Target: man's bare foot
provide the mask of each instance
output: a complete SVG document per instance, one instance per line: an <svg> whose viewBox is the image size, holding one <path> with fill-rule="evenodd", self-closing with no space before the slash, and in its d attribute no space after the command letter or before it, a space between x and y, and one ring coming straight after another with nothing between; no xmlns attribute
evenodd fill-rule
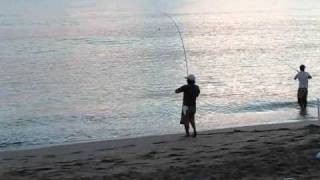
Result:
<svg viewBox="0 0 320 180"><path fill-rule="evenodd" d="M197 132L194 132L193 137L196 137L197 136Z"/></svg>

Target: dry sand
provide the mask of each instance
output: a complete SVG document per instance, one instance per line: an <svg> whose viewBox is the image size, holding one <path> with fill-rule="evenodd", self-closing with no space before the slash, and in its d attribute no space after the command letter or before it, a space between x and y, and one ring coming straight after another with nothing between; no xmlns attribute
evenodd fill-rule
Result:
<svg viewBox="0 0 320 180"><path fill-rule="evenodd" d="M198 179L202 180L213 179L266 179L283 180L320 179L320 161L315 158L316 153L320 151L320 128L317 122L296 123L248 127L201 132L197 138L185 137L181 134L147 137L121 140L94 142L59 146L29 150L0 152L0 180L7 180L21 179L26 180L42 180L51 179L56 180L79 179L83 180L92 179L97 180L108 179L178 179L189 180Z"/></svg>

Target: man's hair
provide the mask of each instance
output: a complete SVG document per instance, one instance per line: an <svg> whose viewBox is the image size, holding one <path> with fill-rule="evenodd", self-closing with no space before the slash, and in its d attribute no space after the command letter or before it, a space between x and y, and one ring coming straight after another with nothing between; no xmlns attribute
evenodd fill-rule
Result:
<svg viewBox="0 0 320 180"><path fill-rule="evenodd" d="M303 71L305 70L305 65L301 64L303 65L300 65L300 70Z"/></svg>
<svg viewBox="0 0 320 180"><path fill-rule="evenodd" d="M195 84L195 81L189 80L187 80L187 82L190 86L191 85Z"/></svg>

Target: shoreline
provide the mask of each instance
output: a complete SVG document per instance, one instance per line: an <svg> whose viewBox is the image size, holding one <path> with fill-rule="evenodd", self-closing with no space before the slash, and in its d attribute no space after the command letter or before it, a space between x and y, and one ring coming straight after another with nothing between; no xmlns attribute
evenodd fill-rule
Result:
<svg viewBox="0 0 320 180"><path fill-rule="evenodd" d="M218 119L222 119L227 121L228 123L221 126L216 124L211 125L205 127L200 122L197 127L202 130L198 132L207 131L217 131L231 129L244 128L252 126L262 126L274 124L284 124L300 122L307 121L315 121L318 119L315 115L315 108L309 108L309 113L305 116L301 116L295 109L293 113L288 110L277 111L267 112L245 112L238 114L236 119L234 116L229 114L220 116L219 114L214 118ZM1 149L0 147L0 152L12 151L21 150L29 150L50 147L69 145L81 143L96 142L109 141L130 139L141 138L152 136L175 135L181 134L185 132L183 128L180 124L180 127L174 127L178 128L173 131L165 132L160 131L154 134L148 133L144 134L139 132L137 135L132 135L128 134L124 137L122 133L117 137L111 137L105 136L98 138L98 137L91 139L80 139L72 141L72 140L64 141L66 142L60 141L44 142L30 141L31 139L28 141L9 142L5 143ZM178 129L182 131L176 130ZM35 137L32 138L36 139Z"/></svg>
<svg viewBox="0 0 320 180"><path fill-rule="evenodd" d="M39 145L29 146L25 148L18 148L6 149L0 150L0 155L3 153L17 152L20 151L31 151L43 149L47 149L63 147L70 146L84 145L88 145L102 143L115 143L119 141L128 141L138 139L146 139L159 137L159 138L163 137L172 136L184 137L184 133L173 133L171 134L152 135L133 137L116 139L98 140L74 142L68 142L59 144ZM292 128L304 125L304 126L312 124L318 124L320 125L317 120L307 120L305 121L284 122L278 123L271 123L255 125L244 126L234 127L230 127L218 129L214 129L201 131L198 131L198 135L209 133L225 133L239 130L242 131L262 130L266 130L278 128L286 128L284 127ZM190 131L191 135L193 133L192 129L191 127ZM183 129L182 125L181 128Z"/></svg>
<svg viewBox="0 0 320 180"><path fill-rule="evenodd" d="M310 173L310 169L320 168L320 161L315 159L316 152L320 151L320 130L319 121L305 121L299 122L251 126L204 131L199 132L196 138L182 136L185 134L173 134L113 140L99 141L44 147L33 149L0 151L0 179L96 179L149 179L155 177L159 179L204 179L208 178L227 179L242 178L246 179L265 178L307 178L320 177L320 173L316 171ZM305 172L300 170L301 166L308 168ZM260 166L251 166L255 162ZM280 168L287 165L287 168Z"/></svg>

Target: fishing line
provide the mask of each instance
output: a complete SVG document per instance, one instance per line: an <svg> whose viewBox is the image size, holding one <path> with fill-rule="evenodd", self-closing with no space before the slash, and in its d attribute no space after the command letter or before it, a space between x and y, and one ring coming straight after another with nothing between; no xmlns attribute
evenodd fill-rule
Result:
<svg viewBox="0 0 320 180"><path fill-rule="evenodd" d="M295 72L300 72L298 70L289 64L284 61L283 61L276 59L277 61L281 62L285 65L289 67L291 69L297 71ZM268 11L269 9L269 13L272 7L273 8L275 6L276 2L276 0L273 0L271 4L271 6L269 6ZM273 9L272 11L274 11Z"/></svg>
<svg viewBox="0 0 320 180"><path fill-rule="evenodd" d="M169 18L170 19L171 19L175 26L180 38L182 46L184 52L184 56L186 67L186 71L188 77L189 72L188 67L188 62L185 48L184 41L182 35L182 34L178 25L173 17L166 13L162 13Z"/></svg>

